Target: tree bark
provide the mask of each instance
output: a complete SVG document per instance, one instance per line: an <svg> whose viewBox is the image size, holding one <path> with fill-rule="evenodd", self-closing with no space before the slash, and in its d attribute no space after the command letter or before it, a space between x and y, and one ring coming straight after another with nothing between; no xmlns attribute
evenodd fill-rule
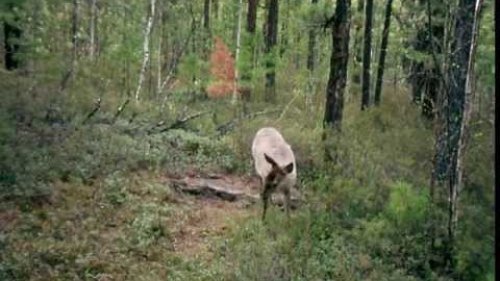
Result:
<svg viewBox="0 0 500 281"><path fill-rule="evenodd" d="M409 72L409 79L414 103L421 106L422 115L433 120L439 91L444 80L441 69L443 62L438 62L436 57L443 52L445 44L443 38L445 38L445 28L443 23L439 21L433 22L432 18L442 19L446 18L445 11L445 7L438 7L446 4L441 2L426 0L418 2L414 8L416 16L423 12L427 18L427 22L417 29L416 36L408 43L415 51L432 56L432 60L433 64L429 65L421 61L410 59L406 60L410 63ZM431 9L431 2L433 6Z"/></svg>
<svg viewBox="0 0 500 281"><path fill-rule="evenodd" d="M333 23L331 30L332 40L332 50L330 62L330 71L328 83L326 91L326 100L324 120L324 126L326 130L331 127L340 131L341 125L344 101L344 93L346 84L347 72L347 65L349 57L349 49L350 12L351 0L337 0Z"/></svg>
<svg viewBox="0 0 500 281"><path fill-rule="evenodd" d="M361 110L365 109L369 106L370 100L370 73L371 51L372 27L373 5L373 0L366 0L365 15L365 27L364 38L363 61L362 84L362 93Z"/></svg>
<svg viewBox="0 0 500 281"><path fill-rule="evenodd" d="M17 56L19 52L20 47L19 40L21 39L22 31L14 21L14 23L4 20L3 24L5 53L4 57L5 61L5 66L7 70L16 70L19 66L19 59ZM10 3L8 6L9 12L14 13L14 4Z"/></svg>
<svg viewBox="0 0 500 281"><path fill-rule="evenodd" d="M137 87L135 94L135 100L138 101L140 97L140 94L144 80L145 76L146 68L149 61L150 51L149 44L151 29L153 24L153 20L155 11L155 6L156 0L151 0L150 4L150 8L149 15L147 18L146 24L144 32L143 51L143 60L140 71L139 75L139 79Z"/></svg>
<svg viewBox="0 0 500 281"><path fill-rule="evenodd" d="M96 4L97 0L90 0L90 10L89 31L89 56L92 60L93 59L95 54L95 37L96 17Z"/></svg>
<svg viewBox="0 0 500 281"><path fill-rule="evenodd" d="M72 22L72 65L76 64L78 49L78 34L79 14L79 0L73 0Z"/></svg>
<svg viewBox="0 0 500 281"><path fill-rule="evenodd" d="M210 0L205 0L204 3L204 16L203 27L207 30L209 30L210 26Z"/></svg>
<svg viewBox="0 0 500 281"><path fill-rule="evenodd" d="M248 0L248 1L247 24L246 29L248 33L255 34L256 29L257 9L259 0Z"/></svg>
<svg viewBox="0 0 500 281"><path fill-rule="evenodd" d="M266 24L265 51L267 56L266 63L266 68L265 95L265 99L267 102L271 102L275 101L276 97L275 82L275 59L276 61L275 47L277 42L278 22L278 0L268 0L268 14Z"/></svg>
<svg viewBox="0 0 500 281"><path fill-rule="evenodd" d="M307 69L311 72L313 72L315 67L315 59L316 53L315 55L316 47L316 27L312 26L309 31L308 51L307 62ZM313 5L317 4L318 0L312 0L312 2L311 2Z"/></svg>
<svg viewBox="0 0 500 281"><path fill-rule="evenodd" d="M234 60L235 68L234 66L235 74L234 85L233 89L232 102L234 104L236 104L238 91L237 92L237 87L239 79L238 63L239 59L241 40L241 25L242 11L242 7L243 5L242 0L239 0L238 6L237 27L236 41L235 62Z"/></svg>
<svg viewBox="0 0 500 281"><path fill-rule="evenodd" d="M71 27L71 40L72 44L71 55L71 60L69 68L64 74L61 81L59 91L61 94L65 90L67 86L69 81L74 77L76 70L77 66L78 50L78 43L79 9L79 0L73 0L72 14Z"/></svg>
<svg viewBox="0 0 500 281"><path fill-rule="evenodd" d="M249 100L252 90L251 82L252 78L252 71L255 66L255 47L256 43L255 40L256 24L257 16L258 0L248 0L247 12L246 23L246 34L244 46L244 50L248 51L249 57L249 62L245 62L242 66L241 71L241 84L240 93L243 100ZM246 110L245 105L242 109Z"/></svg>
<svg viewBox="0 0 500 281"><path fill-rule="evenodd" d="M469 54L465 87L464 110L458 143L458 147L456 165L456 178L455 185L453 188L455 194L454 210L452 220L452 228L456 230L458 222L459 199L460 193L463 188L463 173L464 169L463 164L467 141L467 137L472 108L472 97L475 90L475 86L473 82L474 78L474 68L477 38L479 30L480 15L483 3L483 0L476 0L474 12L472 36L470 44L470 49Z"/></svg>
<svg viewBox="0 0 500 281"><path fill-rule="evenodd" d="M279 56L282 58L284 54L286 50L287 51L289 43L288 36L289 38L288 29L289 24L290 8L290 0L286 0L286 9L284 8L281 9L285 9L284 17L281 21L280 42L279 47L280 45Z"/></svg>
<svg viewBox="0 0 500 281"><path fill-rule="evenodd" d="M353 61L354 63L354 72L352 76L353 83L359 84L361 81L361 75L362 49L362 38L361 29L363 25L362 23L363 15L363 9L365 4L365 0L358 0L356 12L353 21L355 27L354 36L354 43L353 41L354 49Z"/></svg>
<svg viewBox="0 0 500 281"><path fill-rule="evenodd" d="M447 187L448 193L448 204L447 241L444 256L446 264L446 268L451 271L454 267L454 261L453 254L455 243L454 238L455 238L458 192L457 185L459 181L459 148L463 140L464 111L466 96L466 85L471 55L471 48L473 40L473 32L475 9L475 0L460 0L456 11L454 35L452 38L452 48L450 54L450 64L447 75L449 79L447 85L445 101L444 105L442 109L445 123L437 139L442 141L436 152L436 161L434 169L437 185Z"/></svg>
<svg viewBox="0 0 500 281"><path fill-rule="evenodd" d="M380 97L384 72L385 60L387 49L389 33L390 22L392 7L392 0L387 0L386 10L383 30L382 34L382 38L380 55L378 67L377 77L374 98L375 105L379 105L380 101Z"/></svg>
<svg viewBox="0 0 500 281"><path fill-rule="evenodd" d="M157 59L157 72L156 77L157 81L156 86L156 98L160 98L161 94L162 76L162 69L163 65L162 61L163 45L163 41L164 29L163 27L165 23L165 18L164 16L162 2L160 1L157 8L158 10L158 21L157 25L159 30L158 32L158 36Z"/></svg>

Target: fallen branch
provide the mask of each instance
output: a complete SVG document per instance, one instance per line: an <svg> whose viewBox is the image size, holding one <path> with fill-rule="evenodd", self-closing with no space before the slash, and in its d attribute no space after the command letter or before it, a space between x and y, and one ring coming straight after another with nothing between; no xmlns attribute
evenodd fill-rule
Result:
<svg viewBox="0 0 500 281"><path fill-rule="evenodd" d="M186 178L182 179L170 179L169 181L170 185L176 192L189 194L201 197L221 199L222 200L231 202L242 201L248 204L253 204L259 201L261 197L259 192L242 189L236 185L216 179L196 178ZM290 207L297 210L304 201L300 193L295 189L291 189L290 200ZM271 202L276 205L284 207L285 199L282 193L277 193L272 195Z"/></svg>
<svg viewBox="0 0 500 281"><path fill-rule="evenodd" d="M86 117L83 121L82 124L84 124L91 118L100 110L101 106L101 98L99 97L96 101L94 108Z"/></svg>
<svg viewBox="0 0 500 281"><path fill-rule="evenodd" d="M165 132L169 130L176 129L183 127L185 123L189 121L209 113L209 111L204 111L206 112L200 112L178 119L173 123L170 125L155 132L156 133L161 133ZM155 129L163 125L164 123L165 122L161 121L158 123L152 128L148 131L148 135L149 134L153 133L154 129Z"/></svg>
<svg viewBox="0 0 500 281"><path fill-rule="evenodd" d="M233 130L237 123L241 122L243 120L248 119L252 119L259 116L264 115L271 113L279 112L282 110L280 109L276 109L274 110L270 110L253 113L246 114L223 124L218 126L216 129L220 136L227 134L229 131Z"/></svg>
<svg viewBox="0 0 500 281"><path fill-rule="evenodd" d="M116 120L121 114L130 101L130 98L127 98L122 105L120 105L118 109L113 118L113 124Z"/></svg>

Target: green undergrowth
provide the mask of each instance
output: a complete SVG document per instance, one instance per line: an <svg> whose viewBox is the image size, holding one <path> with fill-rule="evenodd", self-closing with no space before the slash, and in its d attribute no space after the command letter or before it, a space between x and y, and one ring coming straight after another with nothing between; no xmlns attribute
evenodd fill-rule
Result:
<svg viewBox="0 0 500 281"><path fill-rule="evenodd" d="M76 100L56 103L42 99L29 102L31 95L21 90L17 99L6 98L0 107L0 224L4 227L0 233L0 280L426 280L493 280L493 183L491 151L492 130L487 123L473 120L466 166L466 176L455 256L457 262L454 275L448 275L432 268L427 234L433 218L441 216L429 199L429 180L434 141L432 127L408 101L404 89L392 92L389 88L380 107L360 112L354 99L346 103L342 132L322 141L321 113L324 109L306 107L302 94L282 104L276 112L240 120L225 134L219 134L217 127L242 116L228 101L215 101L182 93L173 93L162 111L153 104L133 104L115 121L115 110L121 101L104 100L100 112L85 121L92 107L88 97L71 96ZM250 147L255 132L262 126L273 126L280 130L296 154L299 179L298 187L305 199L304 205L294 212L289 222L277 207L271 207L266 224L262 224L258 215L238 219L228 210L229 228L203 242L210 250L195 257L183 256L174 250L183 226L190 224L200 205L192 198L184 202L163 179L172 175L224 173L243 176L253 174ZM203 116L182 124L182 128L161 130L195 112L207 112ZM333 164L323 163L325 147L336 158ZM251 112L270 110L255 101L247 109ZM248 209L248 214L259 213L260 203Z"/></svg>

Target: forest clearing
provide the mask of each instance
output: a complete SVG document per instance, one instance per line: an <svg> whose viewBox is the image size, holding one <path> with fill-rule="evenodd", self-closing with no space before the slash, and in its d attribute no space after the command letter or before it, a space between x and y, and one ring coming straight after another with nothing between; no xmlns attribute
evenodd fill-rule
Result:
<svg viewBox="0 0 500 281"><path fill-rule="evenodd" d="M174 0L1 0L0 13L0 280L386 280L463 280L492 281L495 277L495 73L494 0L409 1L405 0L233 0L178 1Z"/></svg>

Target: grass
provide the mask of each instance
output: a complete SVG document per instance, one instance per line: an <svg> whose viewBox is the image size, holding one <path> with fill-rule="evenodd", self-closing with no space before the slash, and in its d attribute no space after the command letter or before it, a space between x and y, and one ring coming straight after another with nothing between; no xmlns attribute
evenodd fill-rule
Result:
<svg viewBox="0 0 500 281"><path fill-rule="evenodd" d="M182 95L172 97L190 105L189 112L211 110L217 114L190 122L185 129L150 134L146 131L161 120L170 124L183 109L169 103L169 114L159 112L155 106L147 103L126 113L115 123L110 122L112 106L100 113L88 125L82 125L78 118L66 120L64 111L49 121L43 116L45 101L22 104L30 97L8 100L2 104L0 130L1 179L0 226L0 280L447 280L447 276L433 271L427 264L425 232L428 226L428 178L431 167L433 136L431 128L408 101L404 89L386 90L381 107L360 113L354 94L347 102L341 135L332 136L328 146L338 153L338 164L333 166L322 163L324 146L321 140L320 107L310 113L303 103L302 96L288 103L285 110L275 115L264 115L238 124L232 132L219 138L215 133L215 126L234 117L234 111L222 101L187 102ZM294 212L289 222L276 206L269 211L266 225L260 221L260 204L244 207L236 203L180 195L164 180L165 176L190 174L205 176L215 172L244 176L252 173L249 149L254 132L268 124L281 130L296 153L299 170L300 188L306 199L306 204ZM460 239L458 275L465 280L491 280L492 242L480 234L492 232L493 221L486 211L492 201L489 195L492 179L487 158L491 133L482 127L481 134L472 134L479 146L471 148L467 195ZM262 106L255 102L250 110L260 112ZM131 121L134 111L144 112Z"/></svg>

